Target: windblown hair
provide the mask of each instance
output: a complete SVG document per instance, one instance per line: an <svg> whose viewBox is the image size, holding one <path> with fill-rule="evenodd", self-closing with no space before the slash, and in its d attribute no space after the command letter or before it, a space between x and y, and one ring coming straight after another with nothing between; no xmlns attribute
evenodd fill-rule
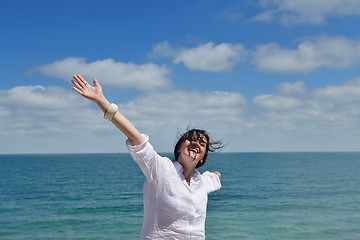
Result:
<svg viewBox="0 0 360 240"><path fill-rule="evenodd" d="M207 141L206 150L205 154L202 160L202 162L199 161L196 167L197 168L198 168L204 165L206 161L208 154L208 152L214 152L223 148L223 145L221 141L212 141L209 136L207 132L204 130L196 129L192 129L181 135L174 149L174 154L175 160L178 160L179 154L179 150L183 142L187 140L191 141L195 141L199 139L200 139L201 142L204 136L205 137Z"/></svg>

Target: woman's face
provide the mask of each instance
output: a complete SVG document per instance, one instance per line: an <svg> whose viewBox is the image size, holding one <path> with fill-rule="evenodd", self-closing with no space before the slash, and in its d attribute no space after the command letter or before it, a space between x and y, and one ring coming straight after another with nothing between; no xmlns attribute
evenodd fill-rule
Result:
<svg viewBox="0 0 360 240"><path fill-rule="evenodd" d="M196 166L198 162L202 160L206 152L207 142L207 140L205 136L201 135L196 139L197 138L191 138L187 139L182 143L180 148L179 151L179 155L178 162L182 164L195 164L195 167Z"/></svg>

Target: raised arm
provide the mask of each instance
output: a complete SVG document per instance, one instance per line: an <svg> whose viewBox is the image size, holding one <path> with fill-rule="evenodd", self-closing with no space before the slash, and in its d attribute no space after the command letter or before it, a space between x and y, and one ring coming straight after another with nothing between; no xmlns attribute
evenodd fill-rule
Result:
<svg viewBox="0 0 360 240"><path fill-rule="evenodd" d="M102 88L95 78L93 81L94 86L91 86L82 76L78 74L73 76L72 82L75 86L71 88L82 96L96 103L105 114L110 107L110 103L105 97L103 93ZM117 111L111 121L130 141L132 145L138 145L144 142L145 140L138 130L134 126L127 118L118 111Z"/></svg>

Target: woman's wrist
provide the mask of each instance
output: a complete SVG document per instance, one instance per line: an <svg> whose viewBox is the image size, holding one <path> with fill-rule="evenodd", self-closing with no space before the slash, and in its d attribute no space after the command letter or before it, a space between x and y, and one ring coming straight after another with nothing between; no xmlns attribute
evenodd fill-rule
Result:
<svg viewBox="0 0 360 240"><path fill-rule="evenodd" d="M115 115L118 109L118 106L116 104L112 103L111 103L109 107L107 109L104 115L104 118L107 120L111 121L112 119Z"/></svg>
<svg viewBox="0 0 360 240"><path fill-rule="evenodd" d="M98 99L94 101L102 110L105 114L107 111L107 110L110 106L110 102L103 96L104 97L101 97Z"/></svg>
<svg viewBox="0 0 360 240"><path fill-rule="evenodd" d="M220 181L221 179L221 174L217 171L212 172L218 175L217 176L219 177Z"/></svg>

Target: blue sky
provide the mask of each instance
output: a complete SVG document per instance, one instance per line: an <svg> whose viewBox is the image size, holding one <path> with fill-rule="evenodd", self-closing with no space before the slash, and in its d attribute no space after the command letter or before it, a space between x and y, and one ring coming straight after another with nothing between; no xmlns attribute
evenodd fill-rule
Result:
<svg viewBox="0 0 360 240"><path fill-rule="evenodd" d="M188 1L15 1L0 2L0 82L0 153L125 152L124 138L111 124L102 119L102 113L94 104L83 99L71 90L71 75L79 72L90 81L96 76L109 100L119 105L120 111L130 119L140 131L148 134L156 150L164 152L172 151L178 133L185 131L187 127L205 128L214 138L223 140L226 145L225 151L359 151L360 129L360 78L359 73L360 53L359 22L360 16L360 0L321 0L317 1L299 0L224 1L212 0Z"/></svg>

